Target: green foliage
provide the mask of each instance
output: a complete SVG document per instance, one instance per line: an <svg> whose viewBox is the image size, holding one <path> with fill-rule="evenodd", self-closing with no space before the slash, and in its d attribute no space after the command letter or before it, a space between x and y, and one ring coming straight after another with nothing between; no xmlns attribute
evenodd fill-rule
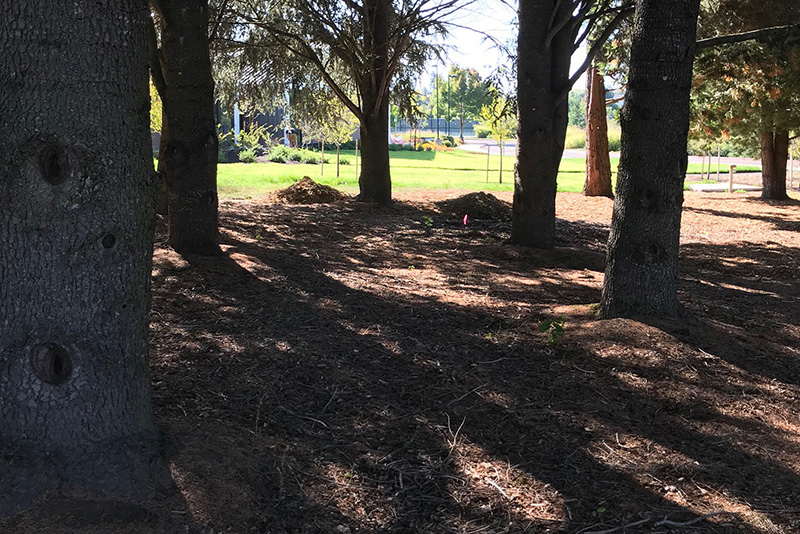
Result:
<svg viewBox="0 0 800 534"><path fill-rule="evenodd" d="M239 152L239 160L244 163L256 163L257 159L254 151L250 149L246 149Z"/></svg>
<svg viewBox="0 0 800 534"><path fill-rule="evenodd" d="M479 123L474 126L474 130L476 137L481 138L488 138L491 134L491 128Z"/></svg>
<svg viewBox="0 0 800 534"><path fill-rule="evenodd" d="M255 153L263 152L263 147L269 144L270 140L270 135L265 126L255 126L251 124L250 128L246 129L240 130L238 141L238 144L242 151L251 151Z"/></svg>
<svg viewBox="0 0 800 534"><path fill-rule="evenodd" d="M151 133L161 132L162 127L162 103L159 95L151 79L150 82L150 129Z"/></svg>
<svg viewBox="0 0 800 534"><path fill-rule="evenodd" d="M309 164L319 164L321 161L321 153L306 149L295 149L282 145L275 145L267 155L268 162L279 163L293 162ZM324 163L329 163L329 158L324 159Z"/></svg>
<svg viewBox="0 0 800 534"><path fill-rule="evenodd" d="M467 69L457 66L451 66L448 72L440 74L438 80L432 79L430 88L422 95L419 103L422 110L429 117L442 117L447 120L461 118L463 104L463 115L465 119L478 120L483 106L491 103L492 98L488 90L488 84L475 69ZM438 111L436 106L437 102L437 88L438 90ZM450 103L450 107L448 115L448 97Z"/></svg>
<svg viewBox="0 0 800 534"><path fill-rule="evenodd" d="M586 95L584 90L577 90L573 89L569 94L568 113L568 124L571 126L576 126L580 128L585 128L585 113Z"/></svg>
<svg viewBox="0 0 800 534"><path fill-rule="evenodd" d="M585 130L581 127L574 125L568 126L565 141L565 149L581 149L585 147L586 136L585 135Z"/></svg>
<svg viewBox="0 0 800 534"><path fill-rule="evenodd" d="M547 333L547 341L550 346L559 346L564 336L565 319L563 315L558 319L550 319L543 322L539 328L539 332L543 333Z"/></svg>
<svg viewBox="0 0 800 534"><path fill-rule="evenodd" d="M696 151L715 151L719 141L729 145L736 154L751 155L760 152L760 134L765 131L800 129L800 40L795 36L780 35L776 37L730 44L701 50L696 57L692 97L692 120L690 136ZM788 0L716 0L703 3L698 37L709 37L780 25L800 20L800 3Z"/></svg>
<svg viewBox="0 0 800 534"><path fill-rule="evenodd" d="M516 137L517 123L516 111L513 100L506 97L498 91L492 91L493 99L489 105L484 105L480 114L482 124L490 129L491 133L491 137L502 143L503 140Z"/></svg>
<svg viewBox="0 0 800 534"><path fill-rule="evenodd" d="M433 223L433 219L431 216L425 215L422 218L422 224L424 228L426 234L430 235L432 233Z"/></svg>

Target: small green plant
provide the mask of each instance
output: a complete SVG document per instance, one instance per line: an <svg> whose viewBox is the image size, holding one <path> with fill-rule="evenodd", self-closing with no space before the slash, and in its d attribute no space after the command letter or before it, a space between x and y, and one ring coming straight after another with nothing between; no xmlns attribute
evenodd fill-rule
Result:
<svg viewBox="0 0 800 534"><path fill-rule="evenodd" d="M547 333L547 341L550 346L558 346L562 341L564 334L565 319L563 315L558 319L550 319L543 322L539 328L539 332Z"/></svg>
<svg viewBox="0 0 800 534"><path fill-rule="evenodd" d="M255 163L257 160L254 150L248 149L242 150L239 154L239 160L244 163Z"/></svg>
<svg viewBox="0 0 800 534"><path fill-rule="evenodd" d="M599 506L596 510L592 511L592 516L596 519L602 518L600 517L607 512L607 508L603 506Z"/></svg>
<svg viewBox="0 0 800 534"><path fill-rule="evenodd" d="M425 215L422 218L422 224L426 233L426 234L430 234L432 230L433 224L433 219L431 216Z"/></svg>

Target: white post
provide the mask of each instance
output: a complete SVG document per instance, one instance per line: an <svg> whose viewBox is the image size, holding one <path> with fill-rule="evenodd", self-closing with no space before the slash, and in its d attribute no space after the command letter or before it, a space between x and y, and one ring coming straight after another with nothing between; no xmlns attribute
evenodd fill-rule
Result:
<svg viewBox="0 0 800 534"><path fill-rule="evenodd" d="M702 153L701 169L700 178L702 182L705 178L705 169L706 153L704 150Z"/></svg>
<svg viewBox="0 0 800 534"><path fill-rule="evenodd" d="M734 170L735 170L737 166L735 165L730 165L729 172L729 193L733 193L733 182Z"/></svg>
<svg viewBox="0 0 800 534"><path fill-rule="evenodd" d="M790 183L789 188L792 189L793 187L794 155L793 147L790 146L790 164L789 171Z"/></svg>
<svg viewBox="0 0 800 534"><path fill-rule="evenodd" d="M234 112L233 123L235 138L238 142L240 131L240 113L238 108L238 104L234 104Z"/></svg>
<svg viewBox="0 0 800 534"><path fill-rule="evenodd" d="M716 181L720 183L720 168L721 162L721 144L718 144L717 165L717 176Z"/></svg>

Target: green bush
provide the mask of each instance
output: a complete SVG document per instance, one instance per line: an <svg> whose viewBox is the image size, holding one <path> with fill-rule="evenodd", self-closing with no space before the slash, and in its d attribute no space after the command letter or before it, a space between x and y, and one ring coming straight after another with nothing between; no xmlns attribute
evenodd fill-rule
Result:
<svg viewBox="0 0 800 534"><path fill-rule="evenodd" d="M414 145L410 143L407 143L403 145L403 150L409 151L413 151L415 150Z"/></svg>
<svg viewBox="0 0 800 534"><path fill-rule="evenodd" d="M244 163L254 163L257 161L256 156L254 150L248 149L246 150L242 150L239 154L239 160Z"/></svg>
<svg viewBox="0 0 800 534"><path fill-rule="evenodd" d="M286 158L290 161L298 162L302 162L303 160L303 155L300 150L301 149L289 149L288 158Z"/></svg>
<svg viewBox="0 0 800 534"><path fill-rule="evenodd" d="M267 158L270 162L281 163L286 163L292 150L284 145L275 145L270 151Z"/></svg>
<svg viewBox="0 0 800 534"><path fill-rule="evenodd" d="M476 124L474 127L476 137L481 138L488 138L491 133L491 128L481 124Z"/></svg>
<svg viewBox="0 0 800 534"><path fill-rule="evenodd" d="M449 148L453 146L453 143L449 140L445 139L443 142L443 146Z"/></svg>
<svg viewBox="0 0 800 534"><path fill-rule="evenodd" d="M424 151L424 148L421 144L417 146L416 150L417 152L421 152Z"/></svg>
<svg viewBox="0 0 800 534"><path fill-rule="evenodd" d="M617 152L621 150L621 130L608 130L609 151L613 152Z"/></svg>

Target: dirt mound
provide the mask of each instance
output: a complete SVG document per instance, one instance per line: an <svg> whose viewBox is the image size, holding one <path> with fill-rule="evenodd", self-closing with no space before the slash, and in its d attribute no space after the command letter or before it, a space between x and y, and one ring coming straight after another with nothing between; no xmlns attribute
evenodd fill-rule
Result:
<svg viewBox="0 0 800 534"><path fill-rule="evenodd" d="M276 195L277 199L282 202L296 204L318 204L335 202L344 199L345 195L333 187L319 184L307 176L285 189L278 191Z"/></svg>
<svg viewBox="0 0 800 534"><path fill-rule="evenodd" d="M437 202L437 205L444 215L460 218L466 215L473 219L505 219L510 217L511 211L510 205L494 196L483 192L474 192L449 200Z"/></svg>

